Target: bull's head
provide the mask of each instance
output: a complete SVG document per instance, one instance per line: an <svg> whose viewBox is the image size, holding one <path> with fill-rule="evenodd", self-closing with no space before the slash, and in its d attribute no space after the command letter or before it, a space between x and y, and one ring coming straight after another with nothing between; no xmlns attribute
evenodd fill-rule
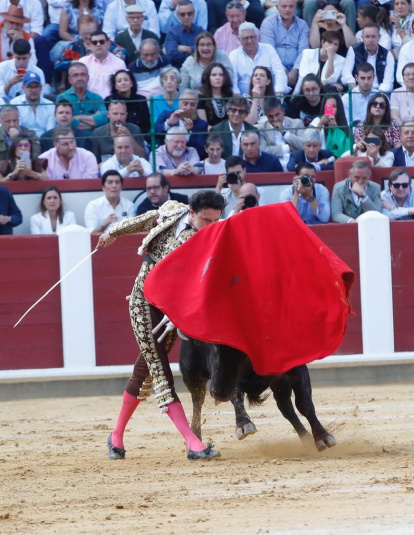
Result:
<svg viewBox="0 0 414 535"><path fill-rule="evenodd" d="M242 352L234 348L227 346L215 344L211 344L210 362L211 366L211 372L210 393L215 400L220 402L229 401L233 394L239 380L242 375L248 360L247 356Z"/></svg>

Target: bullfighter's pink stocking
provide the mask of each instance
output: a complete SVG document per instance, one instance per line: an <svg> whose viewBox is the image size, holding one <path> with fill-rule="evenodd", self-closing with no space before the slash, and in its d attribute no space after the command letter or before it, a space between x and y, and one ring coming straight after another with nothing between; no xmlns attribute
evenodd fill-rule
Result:
<svg viewBox="0 0 414 535"><path fill-rule="evenodd" d="M175 401L168 405L168 410L167 414L173 422L177 429L181 434L186 442L189 449L195 451L202 451L207 447L198 438L191 429L189 425L183 408L181 402Z"/></svg>
<svg viewBox="0 0 414 535"><path fill-rule="evenodd" d="M127 425L129 421L137 407L140 402L136 397L124 391L122 404L120 412L113 432L112 433L112 444L116 447L122 449L124 448L123 439L124 432Z"/></svg>

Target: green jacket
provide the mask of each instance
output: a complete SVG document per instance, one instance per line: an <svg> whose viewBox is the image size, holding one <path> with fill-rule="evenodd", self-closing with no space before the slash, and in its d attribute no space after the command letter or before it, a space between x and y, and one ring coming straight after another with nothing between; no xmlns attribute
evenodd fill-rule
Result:
<svg viewBox="0 0 414 535"><path fill-rule="evenodd" d="M35 132L24 127L20 125L20 137L24 136L25 138L29 139L32 145L33 159L38 158L41 152L40 142ZM4 132L2 128L0 128L0 160L8 161L9 157L10 148L6 140Z"/></svg>

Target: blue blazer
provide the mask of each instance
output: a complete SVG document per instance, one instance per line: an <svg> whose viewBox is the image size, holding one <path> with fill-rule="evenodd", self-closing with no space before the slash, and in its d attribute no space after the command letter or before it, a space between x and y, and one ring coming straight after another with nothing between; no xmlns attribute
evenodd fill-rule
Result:
<svg viewBox="0 0 414 535"><path fill-rule="evenodd" d="M406 165L405 155L402 147L398 147L400 148L393 148L389 149L394 153L394 160L393 167L398 167L400 166L405 167Z"/></svg>
<svg viewBox="0 0 414 535"><path fill-rule="evenodd" d="M287 165L287 171L294 171L297 164L299 163L306 162L305 153L303 149L299 150L291 153L289 161ZM323 159L327 159L334 155L328 150L320 150L317 157L317 162ZM333 170L333 162L326 165L321 165L321 170Z"/></svg>

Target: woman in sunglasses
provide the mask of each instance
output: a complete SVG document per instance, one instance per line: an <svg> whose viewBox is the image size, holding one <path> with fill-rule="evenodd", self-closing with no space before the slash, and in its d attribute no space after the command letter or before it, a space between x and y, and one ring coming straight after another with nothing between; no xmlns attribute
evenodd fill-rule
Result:
<svg viewBox="0 0 414 535"><path fill-rule="evenodd" d="M47 159L33 158L33 150L31 141L23 137L17 137L13 142L10 148L10 153L8 161L0 161L0 181L30 180L49 180L49 176L46 172L47 164Z"/></svg>
<svg viewBox="0 0 414 535"><path fill-rule="evenodd" d="M373 167L392 167L394 164L394 153L390 151L383 129L377 126L365 127L364 138L354 145L354 156L368 157ZM350 151L346 151L342 156L350 156Z"/></svg>
<svg viewBox="0 0 414 535"><path fill-rule="evenodd" d="M381 197L382 206L381 210L383 214L393 220L412 220L414 217L414 198L411 186L411 177L407 169L399 168L391 172L389 179L389 190L382 190Z"/></svg>
<svg viewBox="0 0 414 535"><path fill-rule="evenodd" d="M383 129L385 137L390 148L401 146L400 137L399 125L397 121L391 118L390 102L387 96L383 93L375 93L368 102L366 119L358 124L354 131L354 138L355 142L359 142L364 136L365 126L379 126Z"/></svg>

